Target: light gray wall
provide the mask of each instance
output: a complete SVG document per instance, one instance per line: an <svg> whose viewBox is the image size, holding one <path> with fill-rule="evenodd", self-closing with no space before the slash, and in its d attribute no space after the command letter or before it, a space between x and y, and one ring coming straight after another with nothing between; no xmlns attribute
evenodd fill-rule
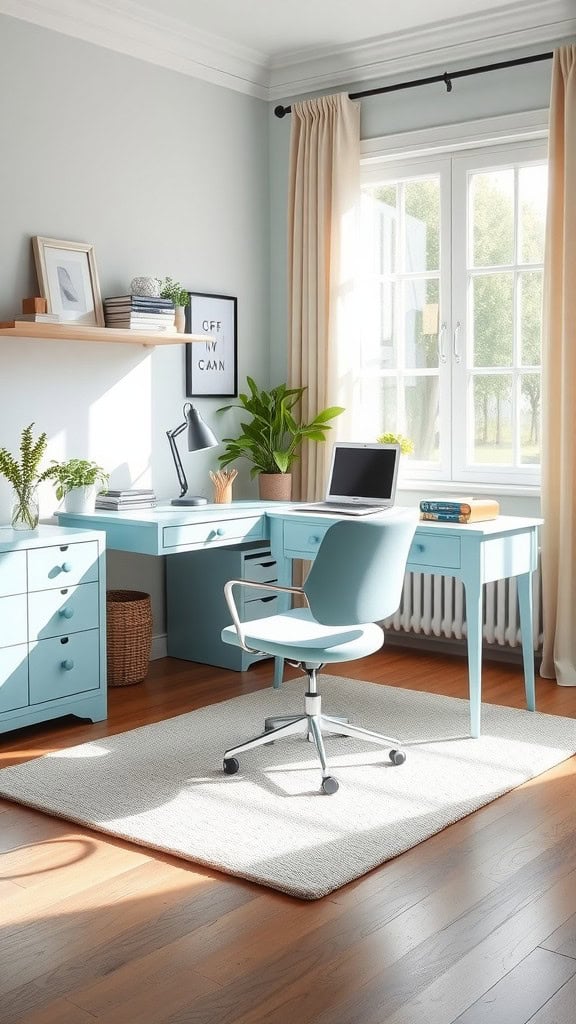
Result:
<svg viewBox="0 0 576 1024"><path fill-rule="evenodd" d="M126 293L134 275L170 275L190 289L238 296L240 382L251 372L265 384L269 382L269 223L268 219L267 110L264 102L5 16L0 16L0 287L0 320L18 313L22 297L38 294L30 238L39 235L94 243L102 296ZM151 350L132 346L0 339L0 445L16 450L22 428L31 421L50 438L47 458L91 457L112 471L112 486L152 485L160 496L175 495L178 487L164 432L181 422L185 390L183 345ZM158 559L114 555L109 558L109 585L142 587L153 594L156 633L163 629L163 563ZM208 470L217 466L215 451L192 455L183 448L182 457L192 490L210 494ZM220 437L231 428L234 415L214 416L222 400L210 399L196 402ZM41 493L41 516L46 519L57 504L48 485ZM9 488L0 480L0 523L8 521ZM235 487L235 497L255 494L244 470Z"/></svg>

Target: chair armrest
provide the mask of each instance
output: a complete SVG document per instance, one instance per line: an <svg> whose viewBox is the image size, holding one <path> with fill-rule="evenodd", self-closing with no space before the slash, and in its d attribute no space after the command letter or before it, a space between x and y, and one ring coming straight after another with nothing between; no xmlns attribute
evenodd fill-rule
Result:
<svg viewBox="0 0 576 1024"><path fill-rule="evenodd" d="M255 588L259 590L265 589L277 592L298 594L306 596L302 588L298 587L290 587L269 583L264 583L242 580L229 580L224 587L224 594L227 605L242 648L249 653L262 653L254 649L248 647L245 642L244 631L233 596L232 592L233 586L241 586Z"/></svg>

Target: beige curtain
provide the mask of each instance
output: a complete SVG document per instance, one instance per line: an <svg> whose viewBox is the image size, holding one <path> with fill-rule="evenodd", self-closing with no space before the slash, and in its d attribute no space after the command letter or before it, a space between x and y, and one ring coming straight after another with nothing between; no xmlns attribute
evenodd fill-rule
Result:
<svg viewBox="0 0 576 1024"><path fill-rule="evenodd" d="M553 62L550 119L549 162L549 188L544 284L543 348L542 513L543 615L544 643L541 676L555 678L560 685L576 685L576 300L576 46L570 45L555 51Z"/></svg>
<svg viewBox="0 0 576 1024"><path fill-rule="evenodd" d="M354 355L358 321L354 313L360 185L360 108L343 93L292 104L288 214L289 334L288 380L291 386L306 386L300 413L307 422L321 409L335 404L351 409L351 363ZM314 499L322 496L331 444L310 443L304 446L302 457L293 468L293 498ZM345 416L339 416L328 435L329 440L346 433Z"/></svg>

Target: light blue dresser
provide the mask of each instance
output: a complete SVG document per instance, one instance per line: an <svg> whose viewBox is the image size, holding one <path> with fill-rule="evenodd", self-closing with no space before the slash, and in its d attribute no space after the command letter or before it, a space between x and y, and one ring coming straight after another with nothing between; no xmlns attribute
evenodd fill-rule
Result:
<svg viewBox="0 0 576 1024"><path fill-rule="evenodd" d="M96 721L106 719L105 533L41 525L35 532L22 532L0 527L0 733L70 714Z"/></svg>

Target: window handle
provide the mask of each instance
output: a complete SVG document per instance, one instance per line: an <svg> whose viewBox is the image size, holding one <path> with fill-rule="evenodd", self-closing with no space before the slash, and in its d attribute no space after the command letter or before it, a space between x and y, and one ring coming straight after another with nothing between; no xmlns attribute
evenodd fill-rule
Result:
<svg viewBox="0 0 576 1024"><path fill-rule="evenodd" d="M461 321L457 321L454 329L453 336L453 353L456 363L460 363L461 357L459 350L459 337L461 325Z"/></svg>
<svg viewBox="0 0 576 1024"><path fill-rule="evenodd" d="M438 351L439 359L440 363L445 364L447 359L444 347L445 336L447 327L447 323L443 321L440 326L440 331L438 337Z"/></svg>

